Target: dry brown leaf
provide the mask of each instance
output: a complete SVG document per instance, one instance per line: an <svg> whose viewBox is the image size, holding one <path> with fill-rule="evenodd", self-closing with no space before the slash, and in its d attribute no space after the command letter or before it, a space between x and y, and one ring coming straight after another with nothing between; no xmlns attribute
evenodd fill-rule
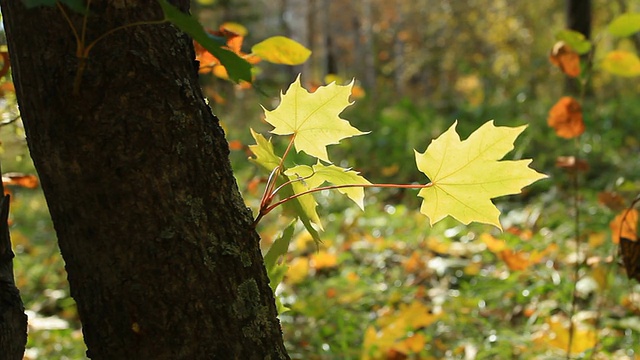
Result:
<svg viewBox="0 0 640 360"><path fill-rule="evenodd" d="M639 215L637 209L631 209L629 210L625 210L618 214L610 223L612 241L617 245L620 241L620 237L628 239L631 241L637 241L637 229L638 219Z"/></svg>
<svg viewBox="0 0 640 360"><path fill-rule="evenodd" d="M585 130L581 106L578 101L577 101L571 97L565 96L560 99L551 109L547 121L549 126L553 128L558 136L569 139L581 135Z"/></svg>
<svg viewBox="0 0 640 360"><path fill-rule="evenodd" d="M580 58L579 54L575 52L572 48L562 41L558 41L554 46L552 50L550 55L550 59L551 63L559 67L561 71L570 77L574 78L580 75Z"/></svg>

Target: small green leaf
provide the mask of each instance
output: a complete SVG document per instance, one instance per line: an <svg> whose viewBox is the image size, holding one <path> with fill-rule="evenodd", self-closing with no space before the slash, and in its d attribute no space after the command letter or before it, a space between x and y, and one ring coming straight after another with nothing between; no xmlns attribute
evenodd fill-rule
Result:
<svg viewBox="0 0 640 360"><path fill-rule="evenodd" d="M289 267L283 262L279 264L277 262L278 258L285 255L288 251L288 247L294 232L296 220L293 220L283 231L280 237L274 241L264 258L265 266L270 283L271 290L275 293L277 287L282 281ZM283 306L279 298L276 295L276 304L278 313L281 314L289 310L287 307Z"/></svg>
<svg viewBox="0 0 640 360"><path fill-rule="evenodd" d="M280 257L285 255L287 253L289 244L294 232L295 226L296 221L294 220L284 229L280 237L275 240L264 257L265 267L268 272L277 265L277 261ZM277 285L282 279L274 279L270 277L272 287L273 291Z"/></svg>
<svg viewBox="0 0 640 360"><path fill-rule="evenodd" d="M356 185L371 184L364 177L360 176L358 172L333 165L327 166L319 163L311 167L302 165L286 170L285 174L291 178L295 178L298 176L303 178L310 177L302 182L309 190L314 189L326 183L333 185ZM364 209L364 189L361 187L352 187L348 188L342 188L336 189L341 193L347 196L353 201L362 209Z"/></svg>
<svg viewBox="0 0 640 360"><path fill-rule="evenodd" d="M232 51L222 48L220 43L212 38L195 18L182 12L177 8L170 4L165 0L158 0L163 10L166 20L172 23L189 35L197 42L217 58L226 69L230 79L236 82L243 80L251 83L251 65Z"/></svg>
<svg viewBox="0 0 640 360"><path fill-rule="evenodd" d="M323 230L322 224L316 210L317 203L312 193L295 198L293 202L297 204L297 208L296 215L301 216L301 220L308 220L314 223L322 230ZM293 194L299 194L309 190L309 189L305 183L300 181L296 181L291 183L289 188L291 189ZM296 175L291 175L288 179L293 180L298 178ZM285 198L284 192L280 197Z"/></svg>
<svg viewBox="0 0 640 360"><path fill-rule="evenodd" d="M608 30L612 35L620 37L626 37L632 35L640 30L640 13L627 13L619 16L614 19L608 26Z"/></svg>
<svg viewBox="0 0 640 360"><path fill-rule="evenodd" d="M249 129L256 143L255 145L249 145L249 148L256 157L254 158L250 158L250 160L261 166L268 172L270 172L277 167L278 167L281 161L281 158L275 154L273 144L262 135L256 132L252 129Z"/></svg>
<svg viewBox="0 0 640 360"><path fill-rule="evenodd" d="M291 39L281 36L274 36L254 45L251 50L253 54L264 60L277 64L294 65L298 65L303 63L307 60L311 53L311 51L299 43Z"/></svg>
<svg viewBox="0 0 640 360"><path fill-rule="evenodd" d="M359 185L372 184L357 172L352 170L343 168L333 165L326 166L320 163L313 166L313 169L315 173L314 177L317 177L322 180L334 185ZM353 201L364 211L364 189L361 187L354 187L350 188L340 188L336 190L345 195Z"/></svg>
<svg viewBox="0 0 640 360"><path fill-rule="evenodd" d="M563 41L579 54L583 55L587 53L591 50L592 45L590 41L581 33L576 31L566 29L561 31L556 34L556 40Z"/></svg>
<svg viewBox="0 0 640 360"><path fill-rule="evenodd" d="M618 50L612 51L606 54L605 58L601 61L601 67L606 71L615 75L626 77L634 77L640 75L640 60L637 55L627 51Z"/></svg>

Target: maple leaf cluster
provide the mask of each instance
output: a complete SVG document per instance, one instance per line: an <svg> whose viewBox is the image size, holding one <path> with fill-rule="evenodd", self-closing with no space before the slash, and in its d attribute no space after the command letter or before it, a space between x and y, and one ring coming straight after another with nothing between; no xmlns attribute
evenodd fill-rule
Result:
<svg viewBox="0 0 640 360"><path fill-rule="evenodd" d="M424 199L420 211L429 218L432 225L449 215L465 224L475 221L493 225L500 228L499 211L490 200L500 196L519 193L523 187L546 176L528 167L532 160L499 161L505 154L513 149L513 142L526 127L495 127L492 120L483 125L467 139L462 142L455 130L456 122L443 134L429 145L424 153L415 152L416 167L429 178L430 182L418 185L372 184L355 171L332 164L326 148L350 137L368 134L357 129L338 115L353 102L349 100L354 82L344 85L334 83L319 87L312 93L303 88L298 77L286 92L282 94L280 104L273 110L264 109L266 122L274 126L271 134L289 136L289 147L282 157L276 155L270 141L252 130L256 144L249 147L256 157L252 160L277 177L269 182L262 202L260 216L272 209L271 201L276 192L282 190L280 203L292 202L291 207L315 238L316 234L312 223L321 230L322 226L316 211L317 203L312 194L320 189L335 189L346 195L360 207L364 206L364 187L399 187L420 189L418 195ZM285 169L284 162L290 147L317 159L316 166L298 165Z"/></svg>

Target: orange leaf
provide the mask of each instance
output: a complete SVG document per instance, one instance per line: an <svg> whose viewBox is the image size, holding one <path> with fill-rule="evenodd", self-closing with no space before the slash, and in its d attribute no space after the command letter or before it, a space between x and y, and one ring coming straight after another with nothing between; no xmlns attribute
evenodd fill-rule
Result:
<svg viewBox="0 0 640 360"><path fill-rule="evenodd" d="M568 76L573 78L580 75L580 56L563 41L558 41L554 46L550 55L550 59L551 63L557 66Z"/></svg>
<svg viewBox="0 0 640 360"><path fill-rule="evenodd" d="M37 178L35 175L31 175L19 173L7 173L2 175L2 180L4 185L11 185L18 186L26 188L33 189L37 187L39 183Z"/></svg>
<svg viewBox="0 0 640 360"><path fill-rule="evenodd" d="M237 140L233 140L229 141L229 149L232 150L242 150L244 146L241 141Z"/></svg>
<svg viewBox="0 0 640 360"><path fill-rule="evenodd" d="M420 269L424 267L424 263L421 258L420 254L421 253L417 251L413 251L410 257L406 259L402 262L402 266L403 266L406 272L411 273L415 272Z"/></svg>
<svg viewBox="0 0 640 360"><path fill-rule="evenodd" d="M612 241L617 245L620 241L620 237L628 239L632 241L637 241L637 229L638 219L639 215L637 209L630 209L629 211L625 210L620 213L610 222L610 226L612 233Z"/></svg>
<svg viewBox="0 0 640 360"><path fill-rule="evenodd" d="M484 233L480 235L480 240L482 240L485 244L486 245L488 250L494 253L499 253L507 248L506 243L502 240L500 240L487 233Z"/></svg>
<svg viewBox="0 0 640 360"><path fill-rule="evenodd" d="M560 99L551 109L547 121L549 126L553 128L558 136L569 139L581 135L585 130L582 113L581 106L576 100L571 97L565 96Z"/></svg>
<svg viewBox="0 0 640 360"><path fill-rule="evenodd" d="M529 261L528 262L528 257L526 253L515 251L515 252L509 249L507 249L500 252L498 256L503 260L510 270L517 271L522 271L527 269L531 265Z"/></svg>
<svg viewBox="0 0 640 360"><path fill-rule="evenodd" d="M501 251L498 255L506 264L511 271L521 271L525 270L531 266L540 263L545 256L551 252L555 251L557 249L557 245L553 244L542 251L534 251L530 253L508 249Z"/></svg>
<svg viewBox="0 0 640 360"><path fill-rule="evenodd" d="M8 52L4 51L3 51L1 52L0 53L0 57L2 58L3 62L2 68L0 70L0 77L1 77L5 76L8 72L10 67L9 55Z"/></svg>

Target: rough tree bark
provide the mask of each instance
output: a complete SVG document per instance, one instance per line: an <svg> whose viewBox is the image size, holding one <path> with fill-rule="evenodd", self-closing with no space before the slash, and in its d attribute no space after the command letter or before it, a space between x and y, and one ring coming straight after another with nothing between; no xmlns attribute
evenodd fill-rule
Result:
<svg viewBox="0 0 640 360"><path fill-rule="evenodd" d="M191 39L169 24L134 26L108 35L93 48L81 74L79 92L72 90L79 68L74 34L59 7L25 8L20 0L0 0L11 58L15 86L29 147L46 197L66 266L72 295L77 302L89 358L98 359L287 359L274 303L249 210L243 204L229 164L227 143L218 121L204 101L198 82ZM86 24L87 43L118 26L134 22L162 19L160 8L155 0L93 0ZM82 29L82 15L65 10L76 29ZM189 0L174 0L181 9L187 9Z"/></svg>
<svg viewBox="0 0 640 360"><path fill-rule="evenodd" d="M0 358L10 360L19 360L23 358L27 337L27 317L24 312L24 308L17 288L15 284L13 270L13 259L14 255L12 251L8 225L9 205L10 195L4 195L4 190L2 182L0 182L0 221Z"/></svg>

